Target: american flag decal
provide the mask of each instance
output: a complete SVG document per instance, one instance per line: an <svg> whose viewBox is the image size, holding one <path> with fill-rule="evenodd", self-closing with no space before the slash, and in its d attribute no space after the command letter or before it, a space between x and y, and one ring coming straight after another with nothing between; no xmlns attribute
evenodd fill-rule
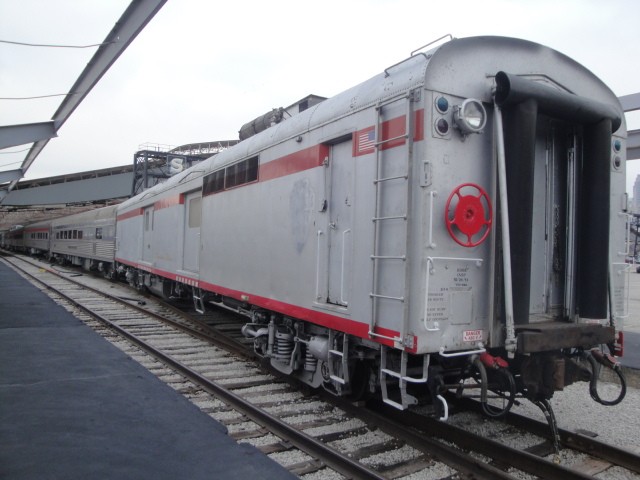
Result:
<svg viewBox="0 0 640 480"><path fill-rule="evenodd" d="M354 145L353 152L354 156L356 156L371 153L375 151L376 136L375 132L375 128L373 126L363 130L359 131L354 134Z"/></svg>

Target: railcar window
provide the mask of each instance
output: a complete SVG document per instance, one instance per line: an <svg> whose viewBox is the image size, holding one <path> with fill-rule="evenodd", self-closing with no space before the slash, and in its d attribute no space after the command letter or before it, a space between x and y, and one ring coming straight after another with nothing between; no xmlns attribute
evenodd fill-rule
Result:
<svg viewBox="0 0 640 480"><path fill-rule="evenodd" d="M257 180L258 175L258 157L251 158L230 166L225 169L225 189L234 187Z"/></svg>
<svg viewBox="0 0 640 480"><path fill-rule="evenodd" d="M189 205L188 224L189 228L196 228L201 226L201 197L197 197L189 200Z"/></svg>
<svg viewBox="0 0 640 480"><path fill-rule="evenodd" d="M72 237L73 239L77 239L78 238L78 234L77 230L73 230L72 233Z"/></svg>
<svg viewBox="0 0 640 480"><path fill-rule="evenodd" d="M83 231L81 230L79 231L78 232L78 239L82 239L83 237Z"/></svg>
<svg viewBox="0 0 640 480"><path fill-rule="evenodd" d="M256 181L258 177L259 157L256 156L242 161L212 173L206 176L203 181L203 194L204 196L252 182Z"/></svg>
<svg viewBox="0 0 640 480"><path fill-rule="evenodd" d="M224 190L224 177L225 175L224 170L219 170L206 176L203 181L203 195L207 196L206 195L218 192Z"/></svg>
<svg viewBox="0 0 640 480"><path fill-rule="evenodd" d="M97 239L102 239L102 227L98 227L96 228L95 237Z"/></svg>
<svg viewBox="0 0 640 480"><path fill-rule="evenodd" d="M145 211L145 223L144 227L145 231L149 231L153 229L152 218L152 213L150 210L146 210L148 211Z"/></svg>

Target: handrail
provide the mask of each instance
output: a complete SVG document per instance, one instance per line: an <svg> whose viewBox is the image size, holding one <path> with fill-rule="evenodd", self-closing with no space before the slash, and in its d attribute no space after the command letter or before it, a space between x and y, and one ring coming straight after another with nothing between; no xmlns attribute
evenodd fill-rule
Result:
<svg viewBox="0 0 640 480"><path fill-rule="evenodd" d="M486 352L486 350L481 342L479 342L478 345L479 348L474 350L468 350L451 353L445 353L445 348L444 346L440 348L439 353L442 356L446 358L465 356L484 353Z"/></svg>
<svg viewBox="0 0 640 480"><path fill-rule="evenodd" d="M625 212L618 212L618 216L626 217L626 226L625 251L623 252L617 251L618 255L624 255L625 257L629 255L630 249L630 243L629 243L631 235L631 220L634 216Z"/></svg>
<svg viewBox="0 0 640 480"><path fill-rule="evenodd" d="M437 191L431 190L429 193L430 199L430 203L429 207L430 211L429 220L429 241L428 248L435 248L436 246L433 240L433 213L435 200L434 199L437 195Z"/></svg>
<svg viewBox="0 0 640 480"><path fill-rule="evenodd" d="M504 292L505 306L505 322L506 332L505 347L510 358L513 358L517 347L515 331L513 307L512 273L511 266L511 244L509 226L509 216L507 192L506 165L502 113L500 107L494 102L494 114L497 155L500 205L503 259Z"/></svg>
<svg viewBox="0 0 640 480"><path fill-rule="evenodd" d="M438 42L439 41L449 37L449 41L453 40L453 38L454 38L452 34L446 34L434 40L411 52L411 56L423 49Z"/></svg>
<svg viewBox="0 0 640 480"><path fill-rule="evenodd" d="M434 40L411 52L410 56L391 66L386 68L384 71L385 75L385 78L391 74L387 71L413 58L418 54L424 56L427 61L430 57L425 53L419 51L431 45L432 45L441 40L448 37L453 41L453 37L451 34L447 34L435 40Z"/></svg>
<svg viewBox="0 0 640 480"><path fill-rule="evenodd" d="M321 235L323 235L322 230L317 230L317 250L316 273L316 300L320 299L321 295L319 291L320 275L320 255L321 257L320 251Z"/></svg>
<svg viewBox="0 0 640 480"><path fill-rule="evenodd" d="M351 229L347 229L342 232L342 249L341 272L341 287L340 292L341 302L344 306L348 306L348 302L344 298L344 293L345 261L345 250L346 252L345 244L346 234L351 233Z"/></svg>

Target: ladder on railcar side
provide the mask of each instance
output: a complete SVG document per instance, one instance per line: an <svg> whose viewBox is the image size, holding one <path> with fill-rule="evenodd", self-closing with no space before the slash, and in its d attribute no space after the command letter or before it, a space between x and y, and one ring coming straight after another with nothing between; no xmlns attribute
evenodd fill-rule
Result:
<svg viewBox="0 0 640 480"><path fill-rule="evenodd" d="M368 334L373 338L392 340L396 344L403 344L408 326L408 307L407 296L409 285L408 253L409 249L409 222L411 206L413 140L415 119L413 107L414 99L421 92L417 91L408 93L400 99L396 98L381 102L376 107L375 176L374 180L375 202L375 211L373 220L374 245L371 257L373 264L372 287L370 294L372 309ZM404 133L390 138L385 138L383 124L384 108L403 99L406 103ZM380 322L380 312L384 304L386 311L394 311L393 318L400 321L399 337L389 337L375 331ZM385 146L401 140L405 162L399 163L397 170L388 174L388 166L383 163ZM401 237L399 251L384 251L384 242L389 243L389 235L399 230ZM396 211L388 211L392 201L390 195L402 196L404 200ZM397 278L393 282L388 278L395 273ZM398 156L397 149L388 150ZM403 226L398 228L399 221Z"/></svg>

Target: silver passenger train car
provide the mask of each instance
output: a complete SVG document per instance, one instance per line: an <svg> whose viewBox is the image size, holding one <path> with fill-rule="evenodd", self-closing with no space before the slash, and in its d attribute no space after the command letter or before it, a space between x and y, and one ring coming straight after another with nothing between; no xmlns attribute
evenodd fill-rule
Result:
<svg viewBox="0 0 640 480"><path fill-rule="evenodd" d="M15 251L24 251L24 225L14 225L8 229L2 232L2 247L8 250Z"/></svg>
<svg viewBox="0 0 640 480"><path fill-rule="evenodd" d="M27 224L23 231L23 245L26 252L32 255L48 255L50 250L50 230L51 222L47 220Z"/></svg>
<svg viewBox="0 0 640 480"><path fill-rule="evenodd" d="M603 344L616 353L626 306L623 280L626 209L625 184L625 123L617 97L587 69L552 49L523 40L494 37L456 39L392 65L373 78L272 127L118 206L116 263L131 284L168 296L191 296L199 310L210 300L232 306L250 317L243 331L272 366L313 386L344 395L380 392L385 402L402 409L421 403L431 404L435 415L446 416L445 391L479 387L487 413L504 414L517 394L542 402L573 381L593 379L594 364L577 361L589 357L617 369L615 358L590 350ZM501 406L488 406L491 395Z"/></svg>
<svg viewBox="0 0 640 480"><path fill-rule="evenodd" d="M51 258L59 262L65 262L91 270L98 270L102 272L108 277L114 277L115 273L114 267L116 224L116 213L117 205L112 205L51 220L51 249L50 254Z"/></svg>
<svg viewBox="0 0 640 480"><path fill-rule="evenodd" d="M363 83L303 111L119 205L53 220L49 239L52 257L126 278L131 285L167 297L191 298L200 312L211 302L224 304L248 316L243 333L254 341L254 350L278 370L312 386L354 398L374 394L398 409L427 404L435 416L447 418L446 392L480 397L486 415L502 416L520 395L548 410L551 395L578 380L590 381L590 396L604 404L615 404L625 396L624 378L614 355L622 350L622 320L625 315L625 228L628 217L625 192L626 128L620 105L612 91L582 65L547 47L513 38L478 37L454 40L410 56ZM620 395L605 401L597 394L596 373L601 364L613 368L620 378ZM6 231L4 241L18 242Z"/></svg>

